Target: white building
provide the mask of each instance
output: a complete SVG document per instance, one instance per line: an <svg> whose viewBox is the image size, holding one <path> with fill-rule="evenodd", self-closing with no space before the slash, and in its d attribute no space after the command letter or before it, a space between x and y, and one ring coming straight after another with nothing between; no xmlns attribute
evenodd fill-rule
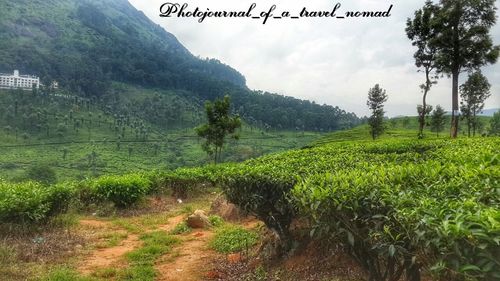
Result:
<svg viewBox="0 0 500 281"><path fill-rule="evenodd" d="M39 77L35 76L27 75L20 75L18 70L14 70L14 74L4 74L0 73L0 88L7 89L15 89L20 88L26 90L31 90L34 86L38 89L40 85L40 81Z"/></svg>

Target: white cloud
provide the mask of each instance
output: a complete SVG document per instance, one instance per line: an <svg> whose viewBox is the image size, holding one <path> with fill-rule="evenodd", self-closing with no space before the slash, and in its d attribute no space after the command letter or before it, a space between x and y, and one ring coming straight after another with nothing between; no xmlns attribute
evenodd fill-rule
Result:
<svg viewBox="0 0 500 281"><path fill-rule="evenodd" d="M255 19L222 19L208 18L202 24L193 18L162 18L158 17L160 4L168 1L155 0L151 1L128 0L138 9L143 11L148 17L174 35L196 56L216 58L240 71L247 79L247 83L250 88L263 90L339 106L348 111L352 111L359 115L369 114L365 104L368 89L377 83L387 90L389 97L386 107L387 115L416 115L416 104L420 103L421 95L418 86L423 80L422 74L418 73L413 63L413 48L407 38L404 30L407 18L412 16L414 11L423 5L424 0L393 1L383 0L370 0L342 1L341 11L363 9L371 10L384 9L393 4L392 17L383 19L369 19L339 20L326 18L318 19L293 19L271 20L265 25ZM199 0L185 0L178 3L188 3L190 7L209 8L213 10L247 9L252 2L258 3L255 11L260 11L274 4L281 10L299 11L304 5L311 10L331 10L337 1L259 0L250 1L218 0L205 1ZM444 77L430 93L427 101L433 105L440 104L449 110L451 106L451 81ZM492 85L492 97L487 101L486 108L500 107L500 64L485 67L484 72ZM496 25L492 31L495 43L500 45L500 25ZM500 8L500 0L495 2Z"/></svg>

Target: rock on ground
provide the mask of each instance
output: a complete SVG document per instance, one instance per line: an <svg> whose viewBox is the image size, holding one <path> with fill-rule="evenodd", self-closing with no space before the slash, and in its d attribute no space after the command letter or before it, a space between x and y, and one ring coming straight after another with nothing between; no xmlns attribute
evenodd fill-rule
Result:
<svg viewBox="0 0 500 281"><path fill-rule="evenodd" d="M243 218L245 217L242 212L236 205L231 203L227 201L223 195L219 195L213 202L211 206L210 214L214 214L219 216L225 220L226 221L239 221Z"/></svg>
<svg viewBox="0 0 500 281"><path fill-rule="evenodd" d="M205 228L211 226L211 224L208 217L203 210L196 210L193 214L188 217L186 222L189 227L194 228Z"/></svg>

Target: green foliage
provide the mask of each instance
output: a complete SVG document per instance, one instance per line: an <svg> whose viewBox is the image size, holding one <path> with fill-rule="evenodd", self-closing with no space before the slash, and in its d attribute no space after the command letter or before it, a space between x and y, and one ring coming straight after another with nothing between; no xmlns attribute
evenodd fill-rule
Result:
<svg viewBox="0 0 500 281"><path fill-rule="evenodd" d="M224 223L224 219L217 215L210 215L209 218L209 220L212 226L217 227L223 226L225 222Z"/></svg>
<svg viewBox="0 0 500 281"><path fill-rule="evenodd" d="M154 263L156 259L170 251L172 246L180 242L178 239L169 235L162 231L156 231L141 235L141 239L144 246L131 252L127 253L127 258L130 263L130 267L123 274L123 280L144 281L153 281L157 274L156 270L154 268Z"/></svg>
<svg viewBox="0 0 500 281"><path fill-rule="evenodd" d="M108 103L79 97L62 89L52 95L37 95L12 93L8 90L0 90L0 149L2 153L0 160L0 177L14 181L25 179L26 170L31 166L25 163L44 163L56 172L58 180L79 180L104 174L122 174L136 171L169 170L184 166L193 166L206 164L210 161L202 149L198 138L193 130L187 131L183 128L191 128L202 123L204 119L204 113L199 100L187 94L169 91L158 91L114 83L111 90L120 94L119 103L110 107ZM300 147L319 137L319 133L287 131L275 131L263 132L259 126L245 123L240 131L241 139L237 142L232 139L228 140L222 160L236 162L273 152ZM33 138L28 147L21 139L21 132L28 132ZM60 123L67 124L68 129L62 136L56 131ZM116 151L116 141L119 137L122 149ZM34 117L30 122L19 116L25 115ZM132 146L133 152L129 158L127 146ZM87 128L88 124L92 124L90 139ZM83 125L84 130L74 126L77 122ZM114 124L118 124L119 132L114 131ZM121 136L124 128L125 135ZM15 113L17 107L17 118Z"/></svg>
<svg viewBox="0 0 500 281"><path fill-rule="evenodd" d="M187 233L191 232L193 230L187 225L188 224L184 221L175 226L170 232L170 234L175 235Z"/></svg>
<svg viewBox="0 0 500 281"><path fill-rule="evenodd" d="M238 252L247 249L251 247L256 243L258 239L258 235L256 233L237 226L227 226L221 228L217 230L215 235L213 239L210 243L210 247L220 253L227 253Z"/></svg>
<svg viewBox="0 0 500 281"><path fill-rule="evenodd" d="M151 181L143 175L137 174L127 174L129 175L117 176L103 176L97 179L92 183L92 187L97 197L103 200L107 200L112 202L119 207L126 207L135 203L141 199L149 192L151 185Z"/></svg>
<svg viewBox="0 0 500 281"><path fill-rule="evenodd" d="M171 188L175 197L180 198L185 198L188 196L188 192L195 190L197 188L203 188L207 186L213 186L216 182L218 173L226 164L222 165L208 165L203 167L187 168L179 168L175 170L159 174L160 182L166 187Z"/></svg>
<svg viewBox="0 0 500 281"><path fill-rule="evenodd" d="M316 224L312 233L320 237L333 238L342 243L375 280L389 280L381 277L394 278L406 272L408 280L419 280L419 266L430 268L438 264L444 265L438 274L454 280L465 278L476 280L488 280L500 274L496 269L499 264L495 257L500 236L498 218L500 171L495 153L500 143L496 140L473 148L462 143L449 144L441 147L428 147L423 158L412 158L394 163L390 161L342 171L335 170L305 178L294 187L292 195L302 212Z"/></svg>
<svg viewBox="0 0 500 281"><path fill-rule="evenodd" d="M489 133L492 135L500 136L500 111L496 111L498 112L494 113L493 117L490 122L490 129Z"/></svg>
<svg viewBox="0 0 500 281"><path fill-rule="evenodd" d="M387 100L387 96L386 91L381 88L378 83L374 87L369 90L367 104L372 113L367 123L370 125L370 133L373 139L374 140L383 133L384 129L383 121L384 117L384 109L383 111L384 104Z"/></svg>
<svg viewBox="0 0 500 281"><path fill-rule="evenodd" d="M469 0L441 0L438 4L434 6L436 15L431 25L435 35L431 39L431 46L437 49L436 60L436 66L439 74L446 74L452 76L452 120L451 133L452 137L456 138L458 133L459 87L459 77L460 73L466 71L470 72L476 70L485 65L495 63L498 58L500 50L500 46L494 46L490 33L490 29L496 24L496 13L495 0L485 0L481 1Z"/></svg>
<svg viewBox="0 0 500 281"><path fill-rule="evenodd" d="M214 162L216 165L219 160L220 162L223 147L225 143L225 138L228 136L238 140L238 134L235 134L236 129L241 127L241 122L239 116L230 116L230 98L226 95L223 100L216 100L212 103L207 101L205 105L208 123L196 128L197 135L205 139L205 141L202 146L203 150L207 152L210 155L214 154Z"/></svg>
<svg viewBox="0 0 500 281"><path fill-rule="evenodd" d="M444 130L445 120L445 110L439 105L437 105L435 110L432 112L431 119L431 130L435 132L436 132L437 136L439 136L439 133Z"/></svg>
<svg viewBox="0 0 500 281"><path fill-rule="evenodd" d="M59 268L57 268L52 270L47 276L41 278L40 280L43 281L97 281L96 279L89 277L83 277L78 274L75 270L63 267Z"/></svg>
<svg viewBox="0 0 500 281"><path fill-rule="evenodd" d="M149 265L137 265L126 269L121 275L121 279L119 280L134 281L153 281L157 275L157 273L153 267Z"/></svg>
<svg viewBox="0 0 500 281"><path fill-rule="evenodd" d="M57 178L56 173L51 167L46 164L35 164L30 166L26 172L24 178L42 183L47 185L49 184L53 184L57 182Z"/></svg>
<svg viewBox="0 0 500 281"><path fill-rule="evenodd" d="M156 231L148 233L142 235L141 238L144 244L142 247L127 254L128 260L134 264L139 265L146 265L153 264L156 258L167 252L172 248L170 247L180 241L176 238L171 236L162 231Z"/></svg>
<svg viewBox="0 0 500 281"><path fill-rule="evenodd" d="M14 183L10 183L0 180L0 222L24 223L41 222L46 220L51 215L56 214L66 210L75 193L72 185L64 184L60 184L52 186L45 186L35 182Z"/></svg>
<svg viewBox="0 0 500 281"><path fill-rule="evenodd" d="M422 269L432 270L438 275L452 280L491 278L496 276L495 250L498 246L498 196L500 172L496 153L500 144L497 138L487 139L449 141L445 140L386 140L377 142L333 143L258 158L239 164L223 165L215 169L211 166L206 168L212 172L198 178L205 181L209 178L220 183L229 200L238 205L242 209L255 215L281 237L285 251L291 240L289 226L292 220L300 216L308 217L314 224L311 234L341 243L373 277L388 280L406 274L409 280L417 280ZM452 235L448 232L457 227L463 229ZM204 174L197 169L198 176Z"/></svg>
<svg viewBox="0 0 500 281"><path fill-rule="evenodd" d="M432 86L437 83L437 76L434 72L436 69L436 62L437 48L432 43L432 39L436 36L435 31L432 27L436 14L436 6L431 1L427 1L422 9L416 10L414 19L408 19L407 22L406 32L408 37L412 42L413 46L417 47L417 50L414 54L415 64L418 68L422 69L425 74L425 83L419 86L423 93L422 104L417 106L417 111L419 115L419 138L423 138L423 131L426 124L426 117L433 109L427 105L426 100L428 94Z"/></svg>
<svg viewBox="0 0 500 281"><path fill-rule="evenodd" d="M488 81L486 77L479 71L477 71L471 74L470 73L468 80L460 87L461 105L460 109L462 113L463 118L467 119L468 136L471 137L471 127L473 132L473 136L475 136L476 131L478 123L477 115L482 111L484 107L484 103L487 98L491 96L490 89L491 86Z"/></svg>

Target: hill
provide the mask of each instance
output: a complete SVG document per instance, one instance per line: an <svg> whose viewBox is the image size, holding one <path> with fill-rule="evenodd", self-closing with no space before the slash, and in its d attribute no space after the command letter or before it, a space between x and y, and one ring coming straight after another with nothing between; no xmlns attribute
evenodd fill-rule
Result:
<svg viewBox="0 0 500 281"><path fill-rule="evenodd" d="M496 112L500 111L500 108L495 108L493 109L487 109L483 110L480 114L482 116L490 116L490 117L494 115Z"/></svg>
<svg viewBox="0 0 500 281"><path fill-rule="evenodd" d="M418 130L418 117L414 116L400 116L389 119L385 121L385 132L378 138L382 140L397 139L408 139L408 140L417 138ZM368 124L362 124L351 129L328 133L324 135L312 144L315 145L320 145L332 142L355 141L372 141ZM485 116L478 116L478 129L477 136L488 134L491 117ZM425 126L424 133L426 139L448 138L448 133L446 129L438 134L432 131L429 126ZM459 124L459 136L467 136L467 125L465 120L461 120ZM450 115L446 119L445 124L449 124L451 121Z"/></svg>
<svg viewBox="0 0 500 281"><path fill-rule="evenodd" d="M108 1L90 0L11 1L0 0L0 72L10 72L14 69L18 69L23 73L40 75L44 84L49 85L52 80L57 80L63 88L82 97L91 98L99 102L115 98L122 93L113 88L113 82L153 89L170 90L179 95L195 97L202 101L210 100L227 94L231 95L235 110L250 123L258 124L262 127L329 131L352 127L358 123L358 118L354 114L346 112L337 107L316 104L311 102L264 92L250 91L246 86L245 78L240 73L215 59L201 59L192 55L174 36L155 24L125 0L112 0Z"/></svg>
<svg viewBox="0 0 500 281"><path fill-rule="evenodd" d="M154 91L142 88L113 84L113 88L120 89L122 98L127 100L127 110L122 109L123 104L109 101L105 107L91 100L62 92L44 94L15 90L0 90L0 149L2 153L0 160L0 178L17 181L26 179L27 173L34 168L42 166L54 170L59 180L75 179L98 176L104 174L121 174L133 171L144 171L156 169L172 169L177 167L201 165L210 161L206 154L201 148L198 137L194 133L193 127L204 121L204 113L199 101L188 96L183 97L171 91ZM269 153L304 146L317 139L320 134L311 132L266 130L245 123L240 131L240 140L228 142L223 151L223 161L239 161Z"/></svg>

